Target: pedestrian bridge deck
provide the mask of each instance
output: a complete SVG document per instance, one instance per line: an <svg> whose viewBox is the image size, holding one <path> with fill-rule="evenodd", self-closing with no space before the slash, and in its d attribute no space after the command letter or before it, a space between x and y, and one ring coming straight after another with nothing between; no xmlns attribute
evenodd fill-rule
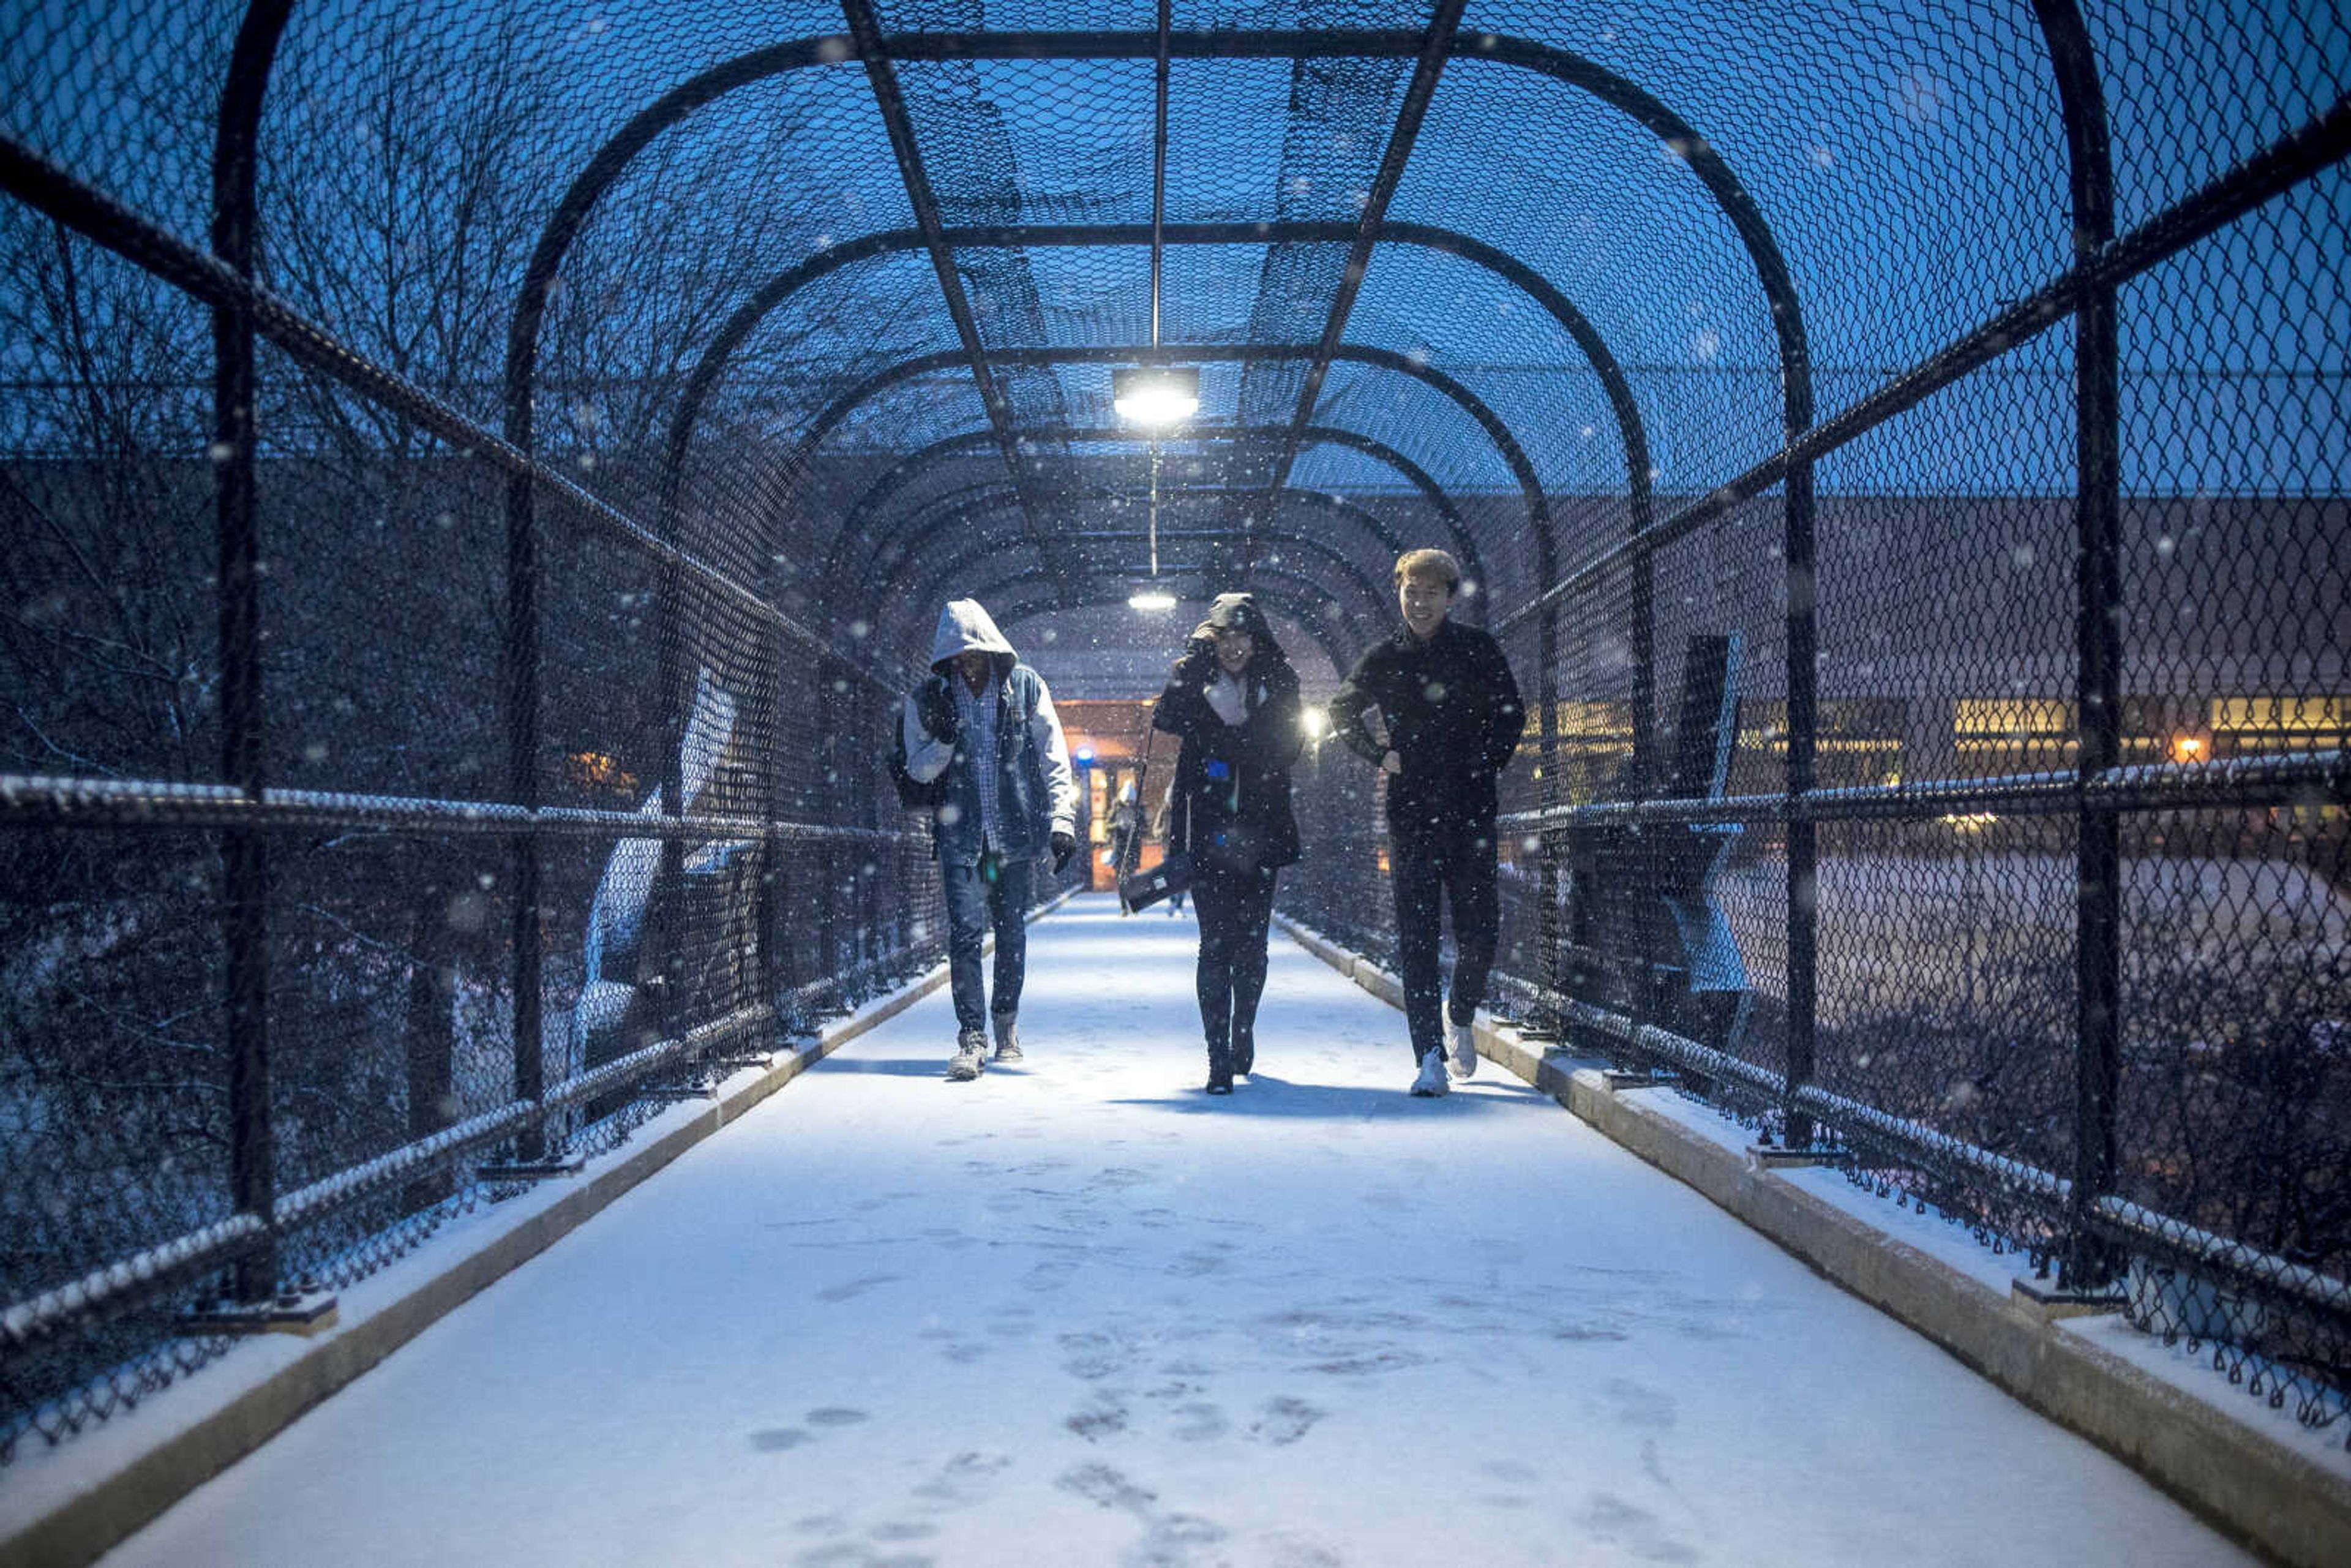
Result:
<svg viewBox="0 0 2351 1568"><path fill-rule="evenodd" d="M943 988L863 1035L436 1325L115 1552L114 1564L805 1563L2235 1563L2247 1560L2162 1494L1493 1066L1446 1100L1410 1100L1400 1017L1277 934L1255 1078L1228 1101L1206 1098L1191 987L1194 925L1081 896L1033 928L1024 1023L1029 1061L964 1086L941 1081L954 1025Z"/></svg>

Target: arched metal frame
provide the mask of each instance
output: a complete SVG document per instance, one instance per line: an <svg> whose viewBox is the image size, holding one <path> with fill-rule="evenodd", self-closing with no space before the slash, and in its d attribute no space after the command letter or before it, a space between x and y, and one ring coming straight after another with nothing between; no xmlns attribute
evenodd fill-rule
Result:
<svg viewBox="0 0 2351 1568"><path fill-rule="evenodd" d="M1335 31L1191 34L1125 33L945 33L803 39L751 52L684 82L639 114L593 155L550 216L529 263L509 327L507 380L507 439L528 447L531 424L529 399L548 291L577 232L610 184L657 134L727 91L783 73L882 51L892 61L997 59L1416 57L1424 55L1432 35L1421 31ZM1813 420L1810 371L1801 312L1789 271L1760 209L1729 165L1694 127L1648 90L1587 58L1531 40L1481 33L1444 41L1447 56L1494 60L1552 78L1625 114L1678 152L1738 234L1755 266L1781 346L1784 435L1792 442ZM1786 480L1791 507L1801 505L1810 527L1809 464ZM1339 225L1355 239L1367 225ZM946 243L943 232L930 240L935 251Z"/></svg>
<svg viewBox="0 0 2351 1568"><path fill-rule="evenodd" d="M1369 436L1337 427L1309 425L1304 436L1307 443L1343 446L1380 461L1412 484L1426 503L1445 521L1447 538L1470 580L1483 581L1485 573L1477 544L1451 497L1412 459ZM860 536L865 518L926 468L961 455L990 438L987 432L967 432L937 440L904 458L883 472L844 515L825 563L828 573L838 568L844 541ZM1122 427L1086 428L1053 426L1043 434L1073 444L1147 445L1155 440L1164 444L1245 441L1278 432L1285 427L1218 425L1186 430L1157 438ZM1400 553L1405 547L1398 538L1388 541Z"/></svg>
<svg viewBox="0 0 2351 1568"><path fill-rule="evenodd" d="M1332 640L1325 607L1332 601L1314 599L1317 588L1311 580L1283 568L1259 568L1264 581L1255 591L1268 603L1286 613L1314 643L1318 649L1343 673L1347 666L1340 646ZM1000 612L993 612L1000 627L1009 630L1034 617L1055 612L1061 607L1050 595L1025 597L1016 595L1004 601ZM976 585L974 591L989 596L1020 579L991 580ZM1343 611L1339 618L1358 638L1366 632Z"/></svg>
<svg viewBox="0 0 2351 1568"><path fill-rule="evenodd" d="M2116 286L2085 274L2075 294L2076 643L2077 777L2086 783L2122 760L2119 331ZM2068 1239L2060 1271L2060 1289L2106 1291L2124 1265L2119 1250L2101 1239L2092 1222L2099 1196L2112 1190L2119 1161L2116 1133L2121 1081L2121 862L2118 813L2094 806L2077 811L2074 1163L2069 1192ZM2033 0L2055 78L2066 137L2074 262L2083 268L2114 239L2114 183L2106 114L2095 48L2075 0Z"/></svg>
<svg viewBox="0 0 2351 1568"><path fill-rule="evenodd" d="M984 482L935 499L894 520L899 525L879 538L866 564L872 569L854 577L867 588L866 597L858 601L861 610L870 612L883 595L896 587L890 576L899 566L915 559L920 541L927 541L977 517L1001 509L1008 498L999 482ZM1392 555L1400 553L1400 537L1388 530L1376 516L1342 497L1294 486L1286 488L1279 498L1318 506L1362 528ZM1142 493L1113 486L1092 486L1081 494L1089 500L1113 499L1125 501L1144 498ZM855 562L844 559L824 579L835 582L850 576ZM1326 542L1306 535L1280 537L1326 550L1343 560ZM1213 576L1225 568L1211 560L1188 569ZM1384 601L1385 594L1374 585L1370 597ZM1349 568L1361 577L1362 567L1349 559ZM989 540L991 548L1003 548L1007 540Z"/></svg>
<svg viewBox="0 0 2351 1568"><path fill-rule="evenodd" d="M1526 504L1539 553L1549 549L1551 534L1548 497L1531 464L1505 423L1476 395L1451 376L1391 350L1343 344L1334 357L1417 379L1454 402L1481 427L1508 467ZM1074 346L1056 348L1004 348L991 350L991 359L1012 364L1126 363L1154 357L1207 363L1309 358L1315 351L1308 345L1165 344L1155 350L1147 346ZM874 373L840 395L808 426L784 472L787 476L805 472L824 439L857 408L904 381L952 368L956 356L935 352L899 361Z"/></svg>
<svg viewBox="0 0 2351 1568"><path fill-rule="evenodd" d="M747 54L684 83L634 118L592 158L550 216L526 274L508 335L507 438L527 448L530 431L529 394L547 292L578 229L612 180L662 130L728 90L780 73L856 56L872 67L879 55L892 60L1082 58L1417 57L1415 90L1424 98L1438 55L1497 60L1551 77L1625 113L1677 151L1733 225L1757 269L1781 347L1784 436L1792 444L1813 417L1810 374L1800 307L1787 268L1759 208L1724 161L1691 125L1647 90L1588 59L1549 46L1493 34L1455 38L1447 17L1459 14L1456 5L1426 32L1356 31L1209 34L930 34L881 37L860 8L851 13L856 38L806 39ZM1791 614L1790 714L1811 713L1813 686L1810 620L1813 497L1810 461L1791 465L1783 481L1789 540L1790 603L1805 606L1802 618ZM1557 577L1547 514L1536 525L1540 581L1549 585ZM1556 627L1546 611L1539 630L1545 681L1550 681ZM935 219L923 222L936 267L951 278ZM509 522L528 527L528 495L509 490ZM1546 753L1555 703L1547 692L1542 700ZM1374 223L1365 223L1353 235L1361 251ZM1322 344L1310 358L1323 364L1336 344ZM974 364L985 399L988 384L985 361ZM904 129L893 115L893 146Z"/></svg>
<svg viewBox="0 0 2351 1568"><path fill-rule="evenodd" d="M1625 457L1632 530L1637 536L1653 521L1651 463L1645 426L1622 365L1583 312L1545 277L1508 253L1456 231L1415 223L1389 223L1378 230L1379 242L1414 245L1468 260L1526 292L1575 341L1602 384L1618 427ZM723 326L692 371L669 430L663 485L664 517L673 517L686 455L706 397L748 334L808 285L852 263L914 248L925 242L918 230L891 230L862 236L812 256L752 293ZM945 231L945 240L952 248L1129 246L1152 244L1155 232L1146 225L977 225ZM1353 224L1295 222L1165 225L1157 233L1163 243L1180 245L1252 245L1345 241L1359 232ZM1286 433L1292 444L1304 438L1301 426ZM811 431L829 431L832 422L820 417Z"/></svg>
<svg viewBox="0 0 2351 1568"><path fill-rule="evenodd" d="M1330 544L1310 533L1274 536L1285 546L1294 545L1336 567L1345 584L1359 593L1371 617L1383 617L1391 607L1389 596L1376 581L1365 574L1361 565ZM956 574L985 555L1003 553L1005 541L975 533L968 540L923 557L924 572L911 580L934 593L955 581ZM1004 510L1015 498L1001 489L955 508L959 518ZM893 595L906 591L906 580L893 580L884 587L878 573L868 575L870 593L863 605L869 611L877 605L885 591ZM1170 567L1162 563L1162 575L1217 579L1219 569L1212 561ZM1349 506L1343 500L1290 487L1282 496L1320 502L1337 508ZM1230 587L1247 587L1251 580L1245 573L1227 580ZM1146 537L1141 530L1117 532L1141 545ZM1130 585L1144 574L1135 571L1118 580Z"/></svg>

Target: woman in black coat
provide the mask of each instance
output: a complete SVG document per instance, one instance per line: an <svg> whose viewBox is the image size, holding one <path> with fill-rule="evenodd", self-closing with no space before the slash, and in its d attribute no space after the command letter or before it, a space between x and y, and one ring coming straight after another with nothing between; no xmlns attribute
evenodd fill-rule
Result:
<svg viewBox="0 0 2351 1568"><path fill-rule="evenodd" d="M1249 593L1220 594L1195 632L1156 706L1152 725L1181 738L1172 793L1167 850L1189 853L1195 871L1192 891L1200 930L1197 990L1209 1058L1208 1093L1230 1093L1234 1074L1253 1071L1255 1017L1265 982L1269 930L1277 869L1300 859L1299 836L1290 804L1290 770L1302 741L1298 680L1262 612Z"/></svg>

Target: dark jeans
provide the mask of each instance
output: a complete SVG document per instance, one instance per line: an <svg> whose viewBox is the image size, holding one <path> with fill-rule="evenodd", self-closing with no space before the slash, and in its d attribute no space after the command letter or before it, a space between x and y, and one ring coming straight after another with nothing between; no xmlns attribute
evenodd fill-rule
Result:
<svg viewBox="0 0 2351 1568"><path fill-rule="evenodd" d="M1391 833L1390 852L1402 988L1416 1061L1444 1044L1444 990L1440 967L1440 897L1450 905L1457 952L1448 1011L1454 1022L1468 1022L1482 1001L1496 948L1499 923L1495 827L1489 819L1472 822L1442 822Z"/></svg>
<svg viewBox="0 0 2351 1568"><path fill-rule="evenodd" d="M959 1030L984 1030L989 1006L982 988L981 956L986 935L991 925L995 935L993 1011L1006 1015L1017 1013L1025 974L1026 912L1031 894L1033 862L1026 858L998 862L991 857L975 863L941 862L949 926L948 944L951 991Z"/></svg>
<svg viewBox="0 0 2351 1568"><path fill-rule="evenodd" d="M1269 932L1276 873L1270 868L1253 872L1201 873L1191 886L1200 932L1196 988L1212 1072L1235 1071L1253 1059L1253 1025L1266 980Z"/></svg>

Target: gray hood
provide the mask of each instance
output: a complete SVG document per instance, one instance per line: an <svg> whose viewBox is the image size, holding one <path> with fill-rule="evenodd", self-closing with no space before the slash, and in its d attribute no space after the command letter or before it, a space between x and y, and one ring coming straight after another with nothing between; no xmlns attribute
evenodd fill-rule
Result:
<svg viewBox="0 0 2351 1568"><path fill-rule="evenodd" d="M962 599L946 602L939 616L930 659L933 668L944 671L950 662L966 651L984 651L990 655L999 679L1019 661L1016 652L985 609L977 600Z"/></svg>

